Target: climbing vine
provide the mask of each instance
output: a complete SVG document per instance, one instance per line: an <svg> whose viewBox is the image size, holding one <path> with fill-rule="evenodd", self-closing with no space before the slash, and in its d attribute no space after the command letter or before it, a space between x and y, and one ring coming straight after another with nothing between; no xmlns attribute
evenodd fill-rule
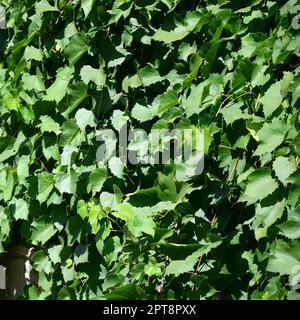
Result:
<svg viewBox="0 0 300 320"><path fill-rule="evenodd" d="M292 22L296 14L297 0L264 1L186 0L2 0L6 15L6 29L0 31L0 252L4 254L11 245L23 243L34 247L33 267L39 275L38 285L26 286L22 299L299 299L298 282L300 275L300 182L299 161L300 33ZM190 176L184 173L189 164L124 163L118 154L107 162L97 161L97 151L102 144L97 137L104 128L118 132L126 121L129 129L141 128L149 134L156 129L201 129L204 134L204 169L201 174ZM138 141L127 146L131 150L142 150L143 143Z"/></svg>

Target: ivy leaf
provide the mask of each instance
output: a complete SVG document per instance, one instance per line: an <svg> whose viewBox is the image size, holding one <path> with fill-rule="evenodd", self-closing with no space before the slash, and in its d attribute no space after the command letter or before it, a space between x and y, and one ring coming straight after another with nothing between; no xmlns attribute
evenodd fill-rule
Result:
<svg viewBox="0 0 300 320"><path fill-rule="evenodd" d="M59 124L54 121L51 117L47 116L41 116L40 119L41 123L37 126L40 127L42 133L47 132L53 132L57 135L59 135L61 132Z"/></svg>
<svg viewBox="0 0 300 320"><path fill-rule="evenodd" d="M155 228L155 224L152 218L146 210L144 209L132 207L130 204L125 203L123 204L117 204L115 207L117 211L113 212L112 214L117 217L127 222L128 229L135 237L139 237L144 233L154 236Z"/></svg>
<svg viewBox="0 0 300 320"><path fill-rule="evenodd" d="M62 251L63 247L63 245L61 244L59 245L55 245L51 246L48 250L48 252L50 259L53 264L56 264L61 262L61 259L60 255Z"/></svg>
<svg viewBox="0 0 300 320"><path fill-rule="evenodd" d="M276 158L274 162L273 163L273 169L275 172L280 181L284 183L287 178L296 170L296 165L294 168L289 158L280 156L281 157Z"/></svg>
<svg viewBox="0 0 300 320"><path fill-rule="evenodd" d="M288 238L289 239L299 239L300 237L300 208L295 208L297 209L291 210L288 214L287 221L279 225L278 227L281 231L281 234Z"/></svg>
<svg viewBox="0 0 300 320"><path fill-rule="evenodd" d="M101 167L95 169L91 174L89 178L89 182L87 187L87 191L90 192L92 191L93 195L96 193L101 191L103 185L106 180L107 176L107 170L105 166L101 166Z"/></svg>
<svg viewBox="0 0 300 320"><path fill-rule="evenodd" d="M65 53L67 60L68 58L71 67L73 65L88 51L89 47L89 40L85 34L83 33L78 33L71 37L71 38L70 42L67 47Z"/></svg>
<svg viewBox="0 0 300 320"><path fill-rule="evenodd" d="M254 230L256 240L258 241L260 239L267 236L267 232L269 227L275 223L278 219L282 217L285 207L285 201L281 201L270 207L263 207L262 208L260 204L257 205L256 212L252 226Z"/></svg>
<svg viewBox="0 0 300 320"><path fill-rule="evenodd" d="M61 165L64 166L64 165L69 166L72 164L72 155L76 152L78 152L78 148L77 148L72 145L67 145L63 148L63 152L61 154Z"/></svg>
<svg viewBox="0 0 300 320"><path fill-rule="evenodd" d="M48 1L46 0L42 0L40 1L36 3L35 2L35 6L37 14L41 14L45 12L52 11L57 11L59 10L55 7L50 5Z"/></svg>
<svg viewBox="0 0 300 320"><path fill-rule="evenodd" d="M167 43L175 42L184 38L195 28L200 21L201 17L200 13L196 12L188 12L183 22L176 21L172 22L171 21L167 22L159 29L156 32L153 36L153 39L157 41L161 41Z"/></svg>
<svg viewBox="0 0 300 320"><path fill-rule="evenodd" d="M74 252L74 259L75 265L77 265L83 263L88 262L88 247L85 245L81 245L77 246Z"/></svg>
<svg viewBox="0 0 300 320"><path fill-rule="evenodd" d="M81 139L80 134L80 129L77 125L75 121L76 120L67 120L63 125L61 129L62 130L62 134L61 134L58 145L63 147L69 144L71 145L78 146L80 142Z"/></svg>
<svg viewBox="0 0 300 320"><path fill-rule="evenodd" d="M29 176L29 172L30 156L22 155L19 160L17 166L17 173L20 180L20 182Z"/></svg>
<svg viewBox="0 0 300 320"><path fill-rule="evenodd" d="M241 110L241 108L243 105L243 103L238 102L224 108L220 111L223 115L225 122L229 125L236 121L240 119L249 119L251 116L245 113Z"/></svg>
<svg viewBox="0 0 300 320"><path fill-rule="evenodd" d="M44 271L47 275L48 274L52 271L51 263L48 257L44 252L43 250L38 250L37 253L36 251L32 257L32 260L33 268L39 272L40 272Z"/></svg>
<svg viewBox="0 0 300 320"><path fill-rule="evenodd" d="M54 185L54 178L53 174L46 172L42 172L38 174L38 193L39 191L37 198L40 203L41 203L45 202L48 198L50 194L53 189Z"/></svg>
<svg viewBox="0 0 300 320"><path fill-rule="evenodd" d="M92 68L92 67L88 65L83 67L82 68L80 72L80 76L83 82L87 85L88 85L90 81L94 83L100 88L104 86L106 81L106 75L103 69L104 68L96 69Z"/></svg>
<svg viewBox="0 0 300 320"><path fill-rule="evenodd" d="M79 128L83 131L85 130L87 126L94 127L96 126L95 118L93 113L92 111L82 108L78 110L75 115L76 122Z"/></svg>
<svg viewBox="0 0 300 320"><path fill-rule="evenodd" d="M277 118L276 118L270 123L265 123L261 129L257 132L257 134L259 141L259 145L254 154L255 155L261 155L268 152L271 152L279 146L281 145L284 140L287 128L285 123L281 120Z"/></svg>
<svg viewBox="0 0 300 320"><path fill-rule="evenodd" d="M141 122L144 122L149 120L153 118L154 116L151 109L138 103L137 102L131 112L131 116L135 119Z"/></svg>
<svg viewBox="0 0 300 320"><path fill-rule="evenodd" d="M76 194L77 184L77 180L78 178L76 173L74 172L72 172L68 174L62 173L61 172L56 174L56 180L55 185L61 194L65 193L70 194Z"/></svg>
<svg viewBox="0 0 300 320"><path fill-rule="evenodd" d="M277 189L278 185L276 181L272 178L271 174L271 170L268 168L260 168L255 171L248 176L246 188L239 200L241 202L247 202L248 205L256 202L263 199L267 196L272 193Z"/></svg>
<svg viewBox="0 0 300 320"><path fill-rule="evenodd" d="M162 78L161 77L159 73L155 68L151 66L148 66L138 70L138 74L141 79L144 86L149 86L156 83L161 81Z"/></svg>
<svg viewBox="0 0 300 320"><path fill-rule="evenodd" d="M271 249L270 256L267 267L267 271L281 274L282 275L289 275L293 273L293 270L298 269L297 271L299 271L300 262L299 241L295 241L290 244L280 240L273 244Z"/></svg>
<svg viewBox="0 0 300 320"><path fill-rule="evenodd" d="M81 6L84 12L85 16L85 18L87 18L89 14L90 13L94 3L94 0L81 0Z"/></svg>
<svg viewBox="0 0 300 320"><path fill-rule="evenodd" d="M179 275L183 273L189 272L194 270L194 267L197 262L199 258L208 253L214 248L218 247L221 243L223 241L217 241L209 243L204 243L201 248L196 251L183 260L174 260L170 262L165 271L165 276L172 275L178 276Z"/></svg>
<svg viewBox="0 0 300 320"><path fill-rule="evenodd" d="M274 111L278 109L281 104L283 100L283 98L281 94L281 83L280 81L275 83L269 88L265 94L260 100L263 106L263 110L266 117L269 117Z"/></svg>
<svg viewBox="0 0 300 320"><path fill-rule="evenodd" d="M56 101L56 103L59 103L65 96L67 92L67 87L73 76L74 70L74 68L64 67L63 69L59 69L57 72L56 79L52 85L46 90L46 95L43 100L52 101Z"/></svg>
<svg viewBox="0 0 300 320"><path fill-rule="evenodd" d="M146 275L147 274L149 276L160 276L162 274L162 270L161 269L157 263L154 257L150 257L148 262L146 266L145 264L144 270Z"/></svg>
<svg viewBox="0 0 300 320"><path fill-rule="evenodd" d="M37 61L42 61L43 59L43 55L40 49L38 49L32 46L28 46L30 47L26 47L24 54L24 58L28 61L32 59L36 60Z"/></svg>
<svg viewBox="0 0 300 320"><path fill-rule="evenodd" d="M33 230L31 236L31 240L37 242L41 242L41 245L44 245L50 238L54 236L54 235L57 231L51 223L44 222L46 221L45 220L41 218L42 219L33 222L32 224Z"/></svg>
<svg viewBox="0 0 300 320"><path fill-rule="evenodd" d="M108 165L111 172L117 177L121 179L123 178L123 174L124 168L125 166L123 162L120 158L116 157L112 157L109 161Z"/></svg>
<svg viewBox="0 0 300 320"><path fill-rule="evenodd" d="M68 86L67 93L67 97L66 97L68 108L63 112L63 116L64 115L66 119L70 113L75 109L86 99L87 95L87 86L82 82L74 82Z"/></svg>
<svg viewBox="0 0 300 320"><path fill-rule="evenodd" d="M25 200L21 199L17 199L14 204L15 207L14 214L15 219L17 220L21 219L22 220L26 220L28 219L29 211L28 203Z"/></svg>
<svg viewBox="0 0 300 320"><path fill-rule="evenodd" d="M40 92L45 91L45 86L40 76L35 75L31 75L28 73L24 73L22 76L22 81L24 89L28 91L34 90L36 92Z"/></svg>

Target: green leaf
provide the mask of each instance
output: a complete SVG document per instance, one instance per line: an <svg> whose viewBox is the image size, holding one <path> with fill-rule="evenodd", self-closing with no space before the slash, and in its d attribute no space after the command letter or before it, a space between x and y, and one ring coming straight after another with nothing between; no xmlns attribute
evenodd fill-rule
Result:
<svg viewBox="0 0 300 320"><path fill-rule="evenodd" d="M77 148L72 145L68 145L64 146L64 147L60 157L61 159L60 165L61 164L63 166L70 166L72 163L74 157L72 156L77 153L78 153L78 148Z"/></svg>
<svg viewBox="0 0 300 320"><path fill-rule="evenodd" d="M208 85L209 84L205 81L196 86L194 85L193 84L190 88L190 93L187 97L183 97L182 100L182 106L185 110L188 117L192 116L194 114L198 114L205 108L202 104L204 91Z"/></svg>
<svg viewBox="0 0 300 320"><path fill-rule="evenodd" d="M161 269L157 263L154 257L150 257L148 262L146 266L145 264L144 270L145 274L146 274L151 277L154 276L160 276L162 274L162 270Z"/></svg>
<svg viewBox="0 0 300 320"><path fill-rule="evenodd" d="M36 92L40 92L45 91L45 87L44 83L41 78L40 75L31 75L28 73L23 73L22 77L22 81L24 89L28 91L34 90Z"/></svg>
<svg viewBox="0 0 300 320"><path fill-rule="evenodd" d="M106 192L102 192L100 196L100 203L101 203L103 207L112 208L114 208L115 205L122 202L123 194L121 190L115 185L113 187L114 192L113 194Z"/></svg>
<svg viewBox="0 0 300 320"><path fill-rule="evenodd" d="M6 147L2 153L0 155L0 161L2 162L17 154L17 153L19 150L20 146L26 142L26 138L23 133L24 132L19 132L17 138L8 145L6 145Z"/></svg>
<svg viewBox="0 0 300 320"><path fill-rule="evenodd" d="M180 45L178 50L179 54L179 58L187 62L189 56L197 52L197 46L195 41L192 46L188 43L183 43Z"/></svg>
<svg viewBox="0 0 300 320"><path fill-rule="evenodd" d="M278 227L281 231L282 235L290 239L299 239L300 237L300 208L295 208L297 209L292 210L288 213L287 220L287 221L279 225Z"/></svg>
<svg viewBox="0 0 300 320"><path fill-rule="evenodd" d="M28 219L29 211L28 203L22 199L17 199L14 204L15 207L14 214L15 219L17 220L21 219L22 220L26 220Z"/></svg>
<svg viewBox="0 0 300 320"><path fill-rule="evenodd" d="M141 105L138 103L136 103L136 104L132 110L131 112L131 116L135 119L141 122L144 122L152 119L155 115L153 114L153 110L145 106Z"/></svg>
<svg viewBox="0 0 300 320"><path fill-rule="evenodd" d="M149 86L156 83L161 81L162 78L161 77L159 73L155 68L151 66L148 66L138 70L138 74L141 79L144 86Z"/></svg>
<svg viewBox="0 0 300 320"><path fill-rule="evenodd" d="M47 223L44 219L39 219L41 220L34 221L32 224L33 230L31 236L31 240L37 242L41 242L41 245L44 245L50 238L54 236L54 235L57 231L51 223Z"/></svg>
<svg viewBox="0 0 300 320"><path fill-rule="evenodd" d="M89 215L88 206L85 202L84 200L79 200L77 204L77 212L81 217L84 220Z"/></svg>
<svg viewBox="0 0 300 320"><path fill-rule="evenodd" d="M95 235L99 230L99 220L105 216L101 206L97 205L93 205L95 206L92 206L89 212L88 219L90 224L92 228L92 231Z"/></svg>
<svg viewBox="0 0 300 320"><path fill-rule="evenodd" d="M53 174L47 172L43 172L38 174L38 194L37 198L40 203L41 203L45 202L48 198L50 194L53 189L55 181L54 178Z"/></svg>
<svg viewBox="0 0 300 320"><path fill-rule="evenodd" d="M63 278L66 283L73 280L75 275L75 269L74 265L69 266L71 267L61 266L61 267ZM69 293L67 293L68 295L67 294L68 299L70 299L69 297ZM66 294L65 292L64 295ZM67 289L69 289L68 287Z"/></svg>
<svg viewBox="0 0 300 320"><path fill-rule="evenodd" d="M275 223L278 219L282 217L285 207L285 201L281 201L270 207L263 207L262 208L260 204L257 205L256 212L254 220L252 224L253 230L254 228L255 237L257 241L262 238L267 236L267 232L269 227Z"/></svg>
<svg viewBox="0 0 300 320"><path fill-rule="evenodd" d="M38 250L40 251L35 252L33 256L32 255L32 260L33 268L39 272L45 271L44 272L49 275L52 270L51 263L48 257L43 250Z"/></svg>
<svg viewBox="0 0 300 320"><path fill-rule="evenodd" d="M255 155L262 155L262 154L271 152L279 146L281 145L284 140L287 128L285 122L277 118L276 118L270 123L265 123L261 129L257 132L257 134L259 141L259 145L254 154Z"/></svg>
<svg viewBox="0 0 300 320"><path fill-rule="evenodd" d="M260 41L256 41L253 36L252 34L248 34L242 38L242 46L240 50L239 49L239 54L243 56L243 57L250 58L254 55L256 54L260 47L261 43Z"/></svg>
<svg viewBox="0 0 300 320"><path fill-rule="evenodd" d="M141 122L144 122L150 120L156 116L162 114L172 107L178 103L178 97L176 92L172 90L171 89L170 91L158 96L153 100L152 104L148 107L142 105L138 103L137 102L131 112L131 116L137 120Z"/></svg>
<svg viewBox="0 0 300 320"><path fill-rule="evenodd" d="M190 272L194 270L194 267L197 262L199 258L208 253L214 248L218 247L221 243L223 241L214 241L216 242L208 243L204 243L201 248L196 251L183 260L174 260L170 262L165 271L165 276L172 275L178 276L179 275L183 273Z"/></svg>
<svg viewBox="0 0 300 320"><path fill-rule="evenodd" d="M87 97L87 86L82 82L75 82L71 84L70 84L67 90L67 96L66 98L68 107L63 113L63 115L67 118L69 114L81 104Z"/></svg>
<svg viewBox="0 0 300 320"><path fill-rule="evenodd" d="M88 247L85 245L81 245L77 246L74 252L74 259L75 265L77 265L83 263L88 262Z"/></svg>
<svg viewBox="0 0 300 320"><path fill-rule="evenodd" d="M94 0L81 0L81 6L84 12L85 16L85 18L87 18L89 14L90 13L94 3Z"/></svg>
<svg viewBox="0 0 300 320"><path fill-rule="evenodd" d="M59 244L61 245L56 245L52 246L48 249L48 253L51 261L53 264L56 264L61 262L61 258L60 255L62 251L63 247L63 245Z"/></svg>
<svg viewBox="0 0 300 320"><path fill-rule="evenodd" d="M267 196L272 193L277 189L278 185L276 181L272 178L271 174L271 170L268 168L260 168L255 171L248 176L246 188L244 192L240 197L239 201L248 203L248 205L256 202L263 199Z"/></svg>
<svg viewBox="0 0 300 320"><path fill-rule="evenodd" d="M59 135L61 132L59 124L54 121L51 117L47 116L41 116L40 119L41 123L37 126L40 127L42 133L47 132L53 132L57 135Z"/></svg>
<svg viewBox="0 0 300 320"><path fill-rule="evenodd" d="M92 68L92 67L88 65L83 67L82 68L80 72L80 76L83 82L87 85L88 85L90 81L94 83L100 88L104 86L106 81L106 75L103 69L104 68L96 69Z"/></svg>
<svg viewBox="0 0 300 320"><path fill-rule="evenodd" d="M75 120L67 120L63 125L61 129L62 131L62 133L60 137L58 145L63 147L69 144L71 145L78 146L81 140L80 133L80 129L77 125Z"/></svg>
<svg viewBox="0 0 300 320"><path fill-rule="evenodd" d="M266 117L269 117L274 111L278 109L281 104L283 100L283 98L281 94L281 82L279 81L272 85L271 86L260 100L263 106L263 110Z"/></svg>
<svg viewBox="0 0 300 320"><path fill-rule="evenodd" d="M127 226L130 232L136 237L140 236L144 233L154 236L155 228L155 224L152 218L146 210L144 209L133 207L125 202L124 204L117 204L115 207L117 211L112 213L116 217L126 221L127 222Z"/></svg>
<svg viewBox="0 0 300 320"><path fill-rule="evenodd" d="M69 61L70 66L74 65L88 50L89 48L89 40L86 35L82 33L79 33L74 35L71 39L69 44L66 49L65 53L66 57Z"/></svg>
<svg viewBox="0 0 300 320"><path fill-rule="evenodd" d="M8 235L9 237L10 229L10 221L8 215L7 210L6 210L2 207L0 207L0 237L1 241L5 240Z"/></svg>
<svg viewBox="0 0 300 320"><path fill-rule="evenodd" d="M38 49L32 46L28 46L30 47L26 47L24 54L24 56L27 61L33 59L37 61L43 61L43 55L40 49Z"/></svg>
<svg viewBox="0 0 300 320"><path fill-rule="evenodd" d="M127 94L130 88L137 88L142 85L143 85L143 83L139 75L137 74L134 75L130 77L128 76L125 78L124 79L122 83L122 88Z"/></svg>
<svg viewBox="0 0 300 320"><path fill-rule="evenodd" d="M294 167L289 158L280 156L281 157L276 158L274 162L273 163L273 169L275 172L280 181L284 183L287 178L296 170L296 167Z"/></svg>
<svg viewBox="0 0 300 320"><path fill-rule="evenodd" d="M183 22L176 21L172 22L167 22L161 27L163 28L158 29L152 38L157 41L161 41L167 43L175 42L184 38L190 33L192 32L197 25L201 20L201 14L197 12L188 12Z"/></svg>
<svg viewBox="0 0 300 320"><path fill-rule="evenodd" d="M46 91L46 95L43 100L52 101L56 101L56 103L59 103L65 96L67 92L67 88L69 83L73 77L74 69L75 68L63 67L65 68L57 70L56 78L54 82Z"/></svg>
<svg viewBox="0 0 300 320"><path fill-rule="evenodd" d="M68 174L62 173L57 173L55 179L56 180L55 185L61 194L65 193L70 194L76 194L77 186L77 180L78 178L76 173L74 172L72 172Z"/></svg>
<svg viewBox="0 0 300 320"><path fill-rule="evenodd" d="M282 275L289 275L293 274L293 270L298 269L297 271L299 272L300 260L299 241L295 241L290 244L280 240L273 244L271 249L270 256L266 270L270 272L278 273Z"/></svg>
<svg viewBox="0 0 300 320"><path fill-rule="evenodd" d="M247 119L251 117L251 116L245 113L241 110L241 108L243 105L244 104L239 102L231 105L227 106L220 111L223 115L225 121L227 125L229 125L238 120L243 119Z"/></svg>
<svg viewBox="0 0 300 320"><path fill-rule="evenodd" d="M22 155L19 159L17 166L17 173L20 180L20 182L29 176L29 172L30 156Z"/></svg>
<svg viewBox="0 0 300 320"><path fill-rule="evenodd" d="M92 111L81 108L76 112L75 117L76 122L79 128L83 131L85 130L87 126L94 127L96 126L95 118L93 113Z"/></svg>
<svg viewBox="0 0 300 320"><path fill-rule="evenodd" d="M147 299L147 296L144 290L140 287L136 285L130 284L124 286L113 290L109 293L102 296L100 297L109 300L138 300Z"/></svg>
<svg viewBox="0 0 300 320"><path fill-rule="evenodd" d="M109 161L108 165L111 172L117 177L121 179L123 178L123 173L125 166L123 162L120 158L116 157L112 157Z"/></svg>
<svg viewBox="0 0 300 320"><path fill-rule="evenodd" d="M89 178L89 182L87 187L87 191L92 193L94 195L102 190L102 187L107 177L107 170L105 166L100 166L100 167L95 169L91 174Z"/></svg>
<svg viewBox="0 0 300 320"><path fill-rule="evenodd" d="M157 96L154 100L152 104L152 108L155 110L157 110L156 114L160 115L178 103L178 96L176 92L172 90L169 91L161 95Z"/></svg>
<svg viewBox="0 0 300 320"><path fill-rule="evenodd" d="M16 179L15 174L8 172L7 175L5 183L5 188L3 190L3 200L5 201L9 201L11 198L13 194L14 187L16 182Z"/></svg>
<svg viewBox="0 0 300 320"><path fill-rule="evenodd" d="M40 1L36 3L35 2L35 6L37 14L41 14L45 12L52 11L57 11L59 10L55 7L50 5L48 1L46 0L42 0Z"/></svg>

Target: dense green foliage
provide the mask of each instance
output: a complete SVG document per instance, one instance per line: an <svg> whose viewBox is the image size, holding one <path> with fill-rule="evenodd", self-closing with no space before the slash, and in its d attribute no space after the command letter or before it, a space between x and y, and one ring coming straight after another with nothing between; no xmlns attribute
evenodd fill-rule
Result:
<svg viewBox="0 0 300 320"><path fill-rule="evenodd" d="M299 126L300 86L300 33L291 27L297 1L223 0L5 0L8 30L1 31L0 111L0 254L13 244L21 242L37 247L32 266L40 273L38 287L27 287L23 298L60 299L134 298L141 299L273 299L300 298L297 285L300 278L300 177L299 166L300 144ZM205 168L203 174L192 178L180 176L178 165L124 165L117 158L105 165L96 162L97 132L103 128L119 129L125 121L133 128L143 128L149 132L154 128L203 128L205 133Z"/></svg>

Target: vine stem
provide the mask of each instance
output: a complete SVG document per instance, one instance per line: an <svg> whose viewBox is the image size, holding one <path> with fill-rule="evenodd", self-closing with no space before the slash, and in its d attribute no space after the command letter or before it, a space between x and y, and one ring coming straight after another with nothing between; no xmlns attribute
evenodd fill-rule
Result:
<svg viewBox="0 0 300 320"><path fill-rule="evenodd" d="M239 160L240 160L239 156L235 161L232 169L230 173L226 182L230 182L233 178L235 174Z"/></svg>
<svg viewBox="0 0 300 320"><path fill-rule="evenodd" d="M228 95L230 96L226 96L228 97L223 101L218 109L216 114L215 117L217 117L217 116L220 112L222 108L223 108L225 104L229 99L233 97L233 95ZM248 93L250 92L244 92L244 93L232 99L234 100L231 101L237 100L235 99L240 98L246 95L252 94L252 92Z"/></svg>

